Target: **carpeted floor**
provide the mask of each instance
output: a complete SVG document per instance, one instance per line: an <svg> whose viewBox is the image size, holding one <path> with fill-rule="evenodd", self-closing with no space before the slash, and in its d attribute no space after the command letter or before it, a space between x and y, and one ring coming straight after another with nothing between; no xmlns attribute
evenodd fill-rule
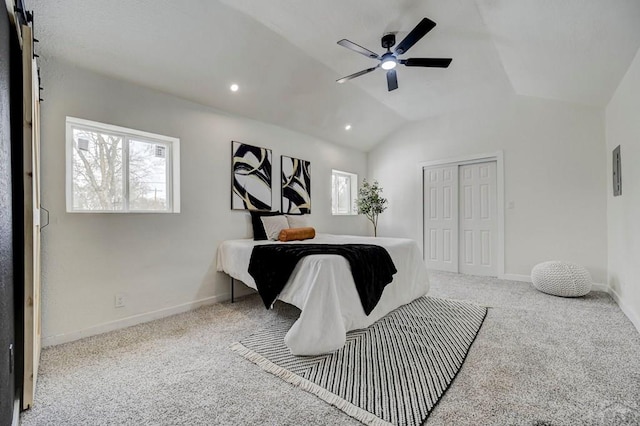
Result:
<svg viewBox="0 0 640 426"><path fill-rule="evenodd" d="M257 296L249 296L233 304L225 303L118 331L43 350L35 407L22 415L22 425L196 425L241 424L297 425L360 424L334 407L262 370L230 350L229 346L263 325L294 321L297 310L279 302L274 312L266 311ZM610 425L640 425L640 335L608 295L596 291L580 299L564 299L538 293L529 284L443 273L431 273L432 296L473 301L491 308L458 376L428 419L427 425L474 425L483 424L562 425L579 424Z"/></svg>

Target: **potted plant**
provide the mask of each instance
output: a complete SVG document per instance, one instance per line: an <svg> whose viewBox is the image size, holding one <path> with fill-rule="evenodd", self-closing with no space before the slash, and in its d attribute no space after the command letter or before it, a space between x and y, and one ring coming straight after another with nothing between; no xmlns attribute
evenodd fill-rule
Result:
<svg viewBox="0 0 640 426"><path fill-rule="evenodd" d="M356 201L357 210L359 214L363 214L372 222L374 230L374 236L377 236L377 231L378 215L386 210L388 201L381 196L382 192L382 188L377 181L369 183L365 178L361 187L358 192L358 198Z"/></svg>

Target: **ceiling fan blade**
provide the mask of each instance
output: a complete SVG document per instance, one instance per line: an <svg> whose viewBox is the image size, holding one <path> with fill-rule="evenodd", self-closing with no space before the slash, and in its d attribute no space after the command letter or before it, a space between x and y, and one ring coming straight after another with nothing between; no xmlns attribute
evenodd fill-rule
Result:
<svg viewBox="0 0 640 426"><path fill-rule="evenodd" d="M373 71L378 68L377 66L375 67L369 68L355 73L337 80L337 83L343 83L350 80L355 78Z"/></svg>
<svg viewBox="0 0 640 426"><path fill-rule="evenodd" d="M388 70L386 75L387 77L388 91L392 91L398 88L397 74L396 73L395 69L390 69L392 70Z"/></svg>
<svg viewBox="0 0 640 426"><path fill-rule="evenodd" d="M423 37L431 30L436 26L436 23L427 18L423 18L419 24L396 46L395 53L398 55L405 53L418 41Z"/></svg>
<svg viewBox="0 0 640 426"><path fill-rule="evenodd" d="M346 39L341 40L336 43L346 48L356 52L373 59L378 59L379 57L377 54L365 48Z"/></svg>
<svg viewBox="0 0 640 426"><path fill-rule="evenodd" d="M410 67L432 67L447 68L450 64L452 62L452 58L410 58L408 59L399 61L400 63Z"/></svg>

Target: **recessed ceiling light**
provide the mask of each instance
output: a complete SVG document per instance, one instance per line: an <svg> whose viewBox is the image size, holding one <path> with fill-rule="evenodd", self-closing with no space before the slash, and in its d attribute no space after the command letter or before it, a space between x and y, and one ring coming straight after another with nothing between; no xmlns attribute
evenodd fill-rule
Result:
<svg viewBox="0 0 640 426"><path fill-rule="evenodd" d="M352 126L349 124L348 123L345 127L345 131L346 129L347 131L351 129Z"/></svg>
<svg viewBox="0 0 640 426"><path fill-rule="evenodd" d="M239 86L235 83L231 85L230 88L231 91L235 92L239 90Z"/></svg>

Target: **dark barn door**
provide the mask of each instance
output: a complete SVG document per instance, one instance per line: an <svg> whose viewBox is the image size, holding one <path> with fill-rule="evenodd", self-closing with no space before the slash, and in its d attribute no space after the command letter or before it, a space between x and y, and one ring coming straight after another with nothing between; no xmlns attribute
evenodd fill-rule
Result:
<svg viewBox="0 0 640 426"><path fill-rule="evenodd" d="M12 181L11 122L11 43L14 29L3 6L0 15L0 425L10 425L12 421L16 388L15 381L15 368L16 344L15 340L14 257L14 231Z"/></svg>

